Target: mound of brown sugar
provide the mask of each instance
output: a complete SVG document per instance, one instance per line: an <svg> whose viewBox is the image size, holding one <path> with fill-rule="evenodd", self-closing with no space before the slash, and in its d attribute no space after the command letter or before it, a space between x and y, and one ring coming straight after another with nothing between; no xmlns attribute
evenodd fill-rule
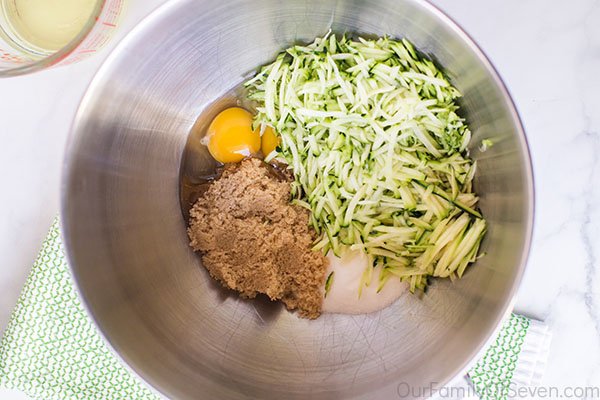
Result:
<svg viewBox="0 0 600 400"><path fill-rule="evenodd" d="M252 298L263 292L273 300L281 300L289 310L297 309L301 317L314 318L320 316L327 260L322 254L311 250L314 234L309 225L309 212L301 207L289 204L290 182L276 176L267 164L257 159L247 159L238 164L226 167L220 178L214 181L194 205L190 213L190 225L188 231L191 248L201 253L203 263L211 275L225 286L238 291L244 297Z"/></svg>

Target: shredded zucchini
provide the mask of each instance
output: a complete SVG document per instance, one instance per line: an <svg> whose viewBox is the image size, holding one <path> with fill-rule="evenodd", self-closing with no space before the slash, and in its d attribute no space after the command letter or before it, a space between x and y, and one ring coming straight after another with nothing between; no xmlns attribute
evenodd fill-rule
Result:
<svg viewBox="0 0 600 400"><path fill-rule="evenodd" d="M408 41L385 38L374 40L338 38L329 34L308 45L290 47L245 84L248 90L248 97L258 105L254 124L272 126L281 139L281 145L268 157L286 162L296 178L291 190L294 202L311 210L311 223L319 235L313 249L339 254L343 246L364 250L374 265L384 265L379 291L388 279L396 278L408 282L412 291L425 288L429 276L456 278L462 276L467 265L475 260L487 225L477 209L477 199L472 182L476 165L468 156L467 147L472 136L464 120L457 113L459 92L432 62L418 54ZM365 271L363 278L370 282L370 271Z"/></svg>
<svg viewBox="0 0 600 400"><path fill-rule="evenodd" d="M330 290L331 285L332 285L334 277L334 272L331 272L326 279L325 286L325 292L324 297L326 297Z"/></svg>

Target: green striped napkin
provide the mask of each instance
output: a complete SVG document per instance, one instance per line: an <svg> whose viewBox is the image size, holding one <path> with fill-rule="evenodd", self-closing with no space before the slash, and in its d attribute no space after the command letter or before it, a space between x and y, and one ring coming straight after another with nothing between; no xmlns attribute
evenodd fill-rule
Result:
<svg viewBox="0 0 600 400"><path fill-rule="evenodd" d="M76 293L63 251L58 221L54 221L23 290L0 343L0 388L20 390L35 400L50 400L83 399L87 400L160 399L158 395L149 388L134 374L125 367L109 348L88 317ZM544 352L548 349L540 344L550 339L545 325L521 316L512 315L483 357L469 373L469 390L473 390L484 399L506 399L507 388L513 383L530 384L539 378L545 359Z"/></svg>

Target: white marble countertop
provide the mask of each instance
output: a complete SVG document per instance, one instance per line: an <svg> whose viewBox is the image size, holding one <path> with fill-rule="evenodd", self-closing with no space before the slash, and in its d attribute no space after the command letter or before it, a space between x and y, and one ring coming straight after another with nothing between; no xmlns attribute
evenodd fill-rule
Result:
<svg viewBox="0 0 600 400"><path fill-rule="evenodd" d="M437 4L459 23L480 45L495 65L512 94L526 129L534 165L536 197L536 216L533 246L526 273L517 298L516 311L547 322L554 331L548 367L542 383L547 386L600 386L600 22L600 0L550 2L543 0L497 0L482 2L470 0L434 0ZM0 80L0 181L2 185L0 201L0 252L3 261L0 270L0 331L4 328L44 236L58 209L60 172L65 142L73 114L88 83L101 61L109 53L106 49L94 58L74 65L26 76ZM118 37L122 37L140 18L165 0L129 0ZM21 399L25 397L0 391L1 399Z"/></svg>

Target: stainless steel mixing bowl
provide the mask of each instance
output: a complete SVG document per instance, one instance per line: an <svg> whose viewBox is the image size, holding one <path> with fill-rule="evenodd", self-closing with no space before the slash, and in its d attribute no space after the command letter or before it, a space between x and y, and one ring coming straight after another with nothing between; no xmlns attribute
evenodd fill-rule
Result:
<svg viewBox="0 0 600 400"><path fill-rule="evenodd" d="M530 241L533 210L532 175L524 133L507 91L487 59L461 29L430 4L414 0L232 0L175 0L160 8L138 26L109 57L89 87L75 119L64 170L62 220L68 256L80 293L100 331L124 360L151 385L169 397L187 399L223 399L252 398L273 399L408 398L428 396L428 387L442 385L464 370L484 346L510 308L523 272ZM489 232L483 246L488 255L477 262L460 282L436 281L424 296L406 295L386 310L368 315L325 315L314 321L304 320L263 299L248 301L222 289L210 279L196 255L189 248L179 200L179 167L189 131L204 108L292 43L311 40L329 30L408 38L442 65L456 86L464 93L461 105L473 131L472 153L479 163L476 186L481 196L480 206L489 221ZM482 138L492 138L496 145L483 154L477 148ZM198 166L204 165L200 150Z"/></svg>

